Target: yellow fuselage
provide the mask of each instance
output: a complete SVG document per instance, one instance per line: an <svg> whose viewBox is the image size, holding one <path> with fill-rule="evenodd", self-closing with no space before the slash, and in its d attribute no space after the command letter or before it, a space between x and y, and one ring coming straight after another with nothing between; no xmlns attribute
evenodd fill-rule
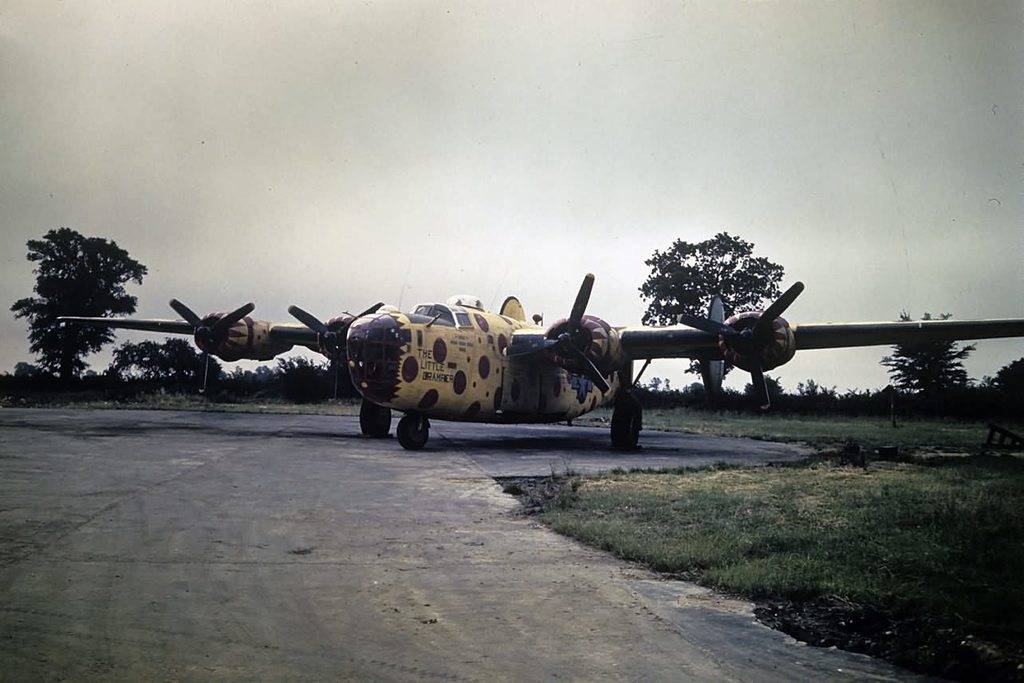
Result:
<svg viewBox="0 0 1024 683"><path fill-rule="evenodd" d="M603 394L587 378L531 356L510 358L506 353L516 331L543 334L544 330L506 316L474 309L456 326L420 316L393 311L360 318L349 328L347 344L348 365L356 388L367 400L400 411L417 411L431 418L483 422L548 422L572 419L612 400L620 384L619 372L612 373L609 391Z"/></svg>

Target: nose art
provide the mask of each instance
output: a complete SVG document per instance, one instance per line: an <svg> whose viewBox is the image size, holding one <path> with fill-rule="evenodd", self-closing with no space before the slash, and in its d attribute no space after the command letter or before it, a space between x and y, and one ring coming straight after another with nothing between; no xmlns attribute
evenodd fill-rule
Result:
<svg viewBox="0 0 1024 683"><path fill-rule="evenodd" d="M411 331L403 327L394 316L382 314L371 318L357 320L349 329L347 337L347 353L351 376L358 390L368 399L382 403L391 402L396 397L399 384L399 361L411 342Z"/></svg>

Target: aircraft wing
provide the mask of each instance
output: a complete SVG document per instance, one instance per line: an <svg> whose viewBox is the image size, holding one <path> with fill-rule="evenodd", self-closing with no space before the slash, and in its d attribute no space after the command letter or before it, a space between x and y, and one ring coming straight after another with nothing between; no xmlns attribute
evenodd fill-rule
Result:
<svg viewBox="0 0 1024 683"><path fill-rule="evenodd" d="M318 338L316 332L303 324L286 322L284 323L270 322L269 336L275 341L292 344L300 345L304 345L314 350L318 350Z"/></svg>
<svg viewBox="0 0 1024 683"><path fill-rule="evenodd" d="M1024 337L1024 319L996 319L992 320L941 320L927 321L793 324L792 329L798 350L856 347L934 341L972 340L989 338ZM714 360L722 357L718 349L718 335L681 325L664 327L626 327L620 329L620 338L627 356L633 359L660 358L703 358Z"/></svg>
<svg viewBox="0 0 1024 683"><path fill-rule="evenodd" d="M193 334L193 326L184 320L154 319L115 318L65 316L57 318L59 322L71 322L109 328L138 330L174 334Z"/></svg>
<svg viewBox="0 0 1024 683"><path fill-rule="evenodd" d="M792 325L797 350L898 344L918 342L968 340L1024 336L1024 319L993 319L989 320L942 320L899 322L827 323Z"/></svg>
<svg viewBox="0 0 1024 683"><path fill-rule="evenodd" d="M147 331L160 333L193 335L194 331L193 325L183 320L87 317L66 316L57 318L59 322L70 322L111 328ZM316 350L318 341L316 332L300 323L283 322L285 323L270 322L268 334L271 340L283 343L305 345Z"/></svg>

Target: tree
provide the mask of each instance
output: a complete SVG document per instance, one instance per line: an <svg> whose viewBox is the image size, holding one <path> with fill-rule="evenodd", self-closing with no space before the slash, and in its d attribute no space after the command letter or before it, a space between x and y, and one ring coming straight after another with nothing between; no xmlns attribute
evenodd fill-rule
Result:
<svg viewBox="0 0 1024 683"><path fill-rule="evenodd" d="M998 390L1009 395L1014 396L1024 397L1024 357L1010 363L1002 368L997 372L993 383Z"/></svg>
<svg viewBox="0 0 1024 683"><path fill-rule="evenodd" d="M58 374L65 383L85 369L83 356L97 351L113 340L113 332L99 327L57 325L57 317L66 315L89 316L126 315L135 312L137 300L126 292L125 284L131 281L141 284L147 269L112 241L97 237L86 237L67 227L49 231L42 239L27 241L28 260L36 262L34 291L37 296L18 300L11 308L17 318L28 318L30 349L39 355L38 364L45 371Z"/></svg>
<svg viewBox="0 0 1024 683"><path fill-rule="evenodd" d="M934 341L894 345L892 354L882 358L881 364L886 367L893 385L900 390L918 393L928 396L935 396L945 391L967 385L968 378L962 363L976 347L971 345L961 347L954 341ZM905 310L900 313L900 322L908 322L912 319ZM937 317L942 321L951 318L952 314L944 313ZM930 320L934 319L930 313L925 313L921 320Z"/></svg>
<svg viewBox="0 0 1024 683"><path fill-rule="evenodd" d="M160 343L147 340L139 343L125 342L114 350L112 362L108 369L108 374L125 379L137 379L145 381L158 381L183 385L201 383L205 369L205 362L203 354L198 353L186 339L172 338ZM214 382L221 372L221 367L213 357L210 357L209 380Z"/></svg>
<svg viewBox="0 0 1024 683"><path fill-rule="evenodd" d="M765 374L765 380L770 396L777 399L785 395L784 389L779 379ZM761 394L754 387L752 383L746 383L743 393L748 401L761 400Z"/></svg>
<svg viewBox="0 0 1024 683"><path fill-rule="evenodd" d="M13 375L14 377L25 378L37 377L46 374L39 370L39 368L32 364L25 362L17 362L14 368Z"/></svg>
<svg viewBox="0 0 1024 683"><path fill-rule="evenodd" d="M758 309L778 297L785 268L762 257L753 256L753 244L722 231L710 239L694 243L677 240L664 252L658 250L644 263L652 269L646 281L640 288L642 299L651 300L643 317L643 324L665 325L675 323L679 313L706 315L710 303L715 295L722 297L726 318L737 311Z"/></svg>
<svg viewBox="0 0 1024 683"><path fill-rule="evenodd" d="M722 231L708 240L694 243L677 240L664 252L658 250L644 263L651 268L651 273L640 289L642 299L650 301L642 319L643 324L654 325L674 324L681 313L705 316L714 297L721 296L726 319L735 312L762 308L780 295L780 285L785 269L763 257L753 257L753 244ZM691 361L688 372L700 373L699 361ZM726 364L725 373L732 368Z"/></svg>
<svg viewBox="0 0 1024 683"><path fill-rule="evenodd" d="M314 402L328 398L331 394L332 380L328 364L324 363L318 363L304 357L278 358L276 370L281 392L286 399L299 403Z"/></svg>

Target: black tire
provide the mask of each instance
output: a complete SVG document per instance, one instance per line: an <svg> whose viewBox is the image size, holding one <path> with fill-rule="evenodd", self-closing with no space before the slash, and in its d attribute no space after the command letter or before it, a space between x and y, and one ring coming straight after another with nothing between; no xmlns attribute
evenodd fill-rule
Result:
<svg viewBox="0 0 1024 683"><path fill-rule="evenodd" d="M611 423L611 437L613 448L620 450L635 450L638 446L639 434L642 428L642 409L638 401L630 394L623 394L615 401Z"/></svg>
<svg viewBox="0 0 1024 683"><path fill-rule="evenodd" d="M419 450L427 443L429 436L429 421L425 416L415 413L407 413L400 420L397 426L396 433L398 440L402 447L408 450Z"/></svg>
<svg viewBox="0 0 1024 683"><path fill-rule="evenodd" d="M360 410L360 426L363 435L373 438L384 438L388 436L390 431L392 417L390 408L380 406L364 399L362 402Z"/></svg>

